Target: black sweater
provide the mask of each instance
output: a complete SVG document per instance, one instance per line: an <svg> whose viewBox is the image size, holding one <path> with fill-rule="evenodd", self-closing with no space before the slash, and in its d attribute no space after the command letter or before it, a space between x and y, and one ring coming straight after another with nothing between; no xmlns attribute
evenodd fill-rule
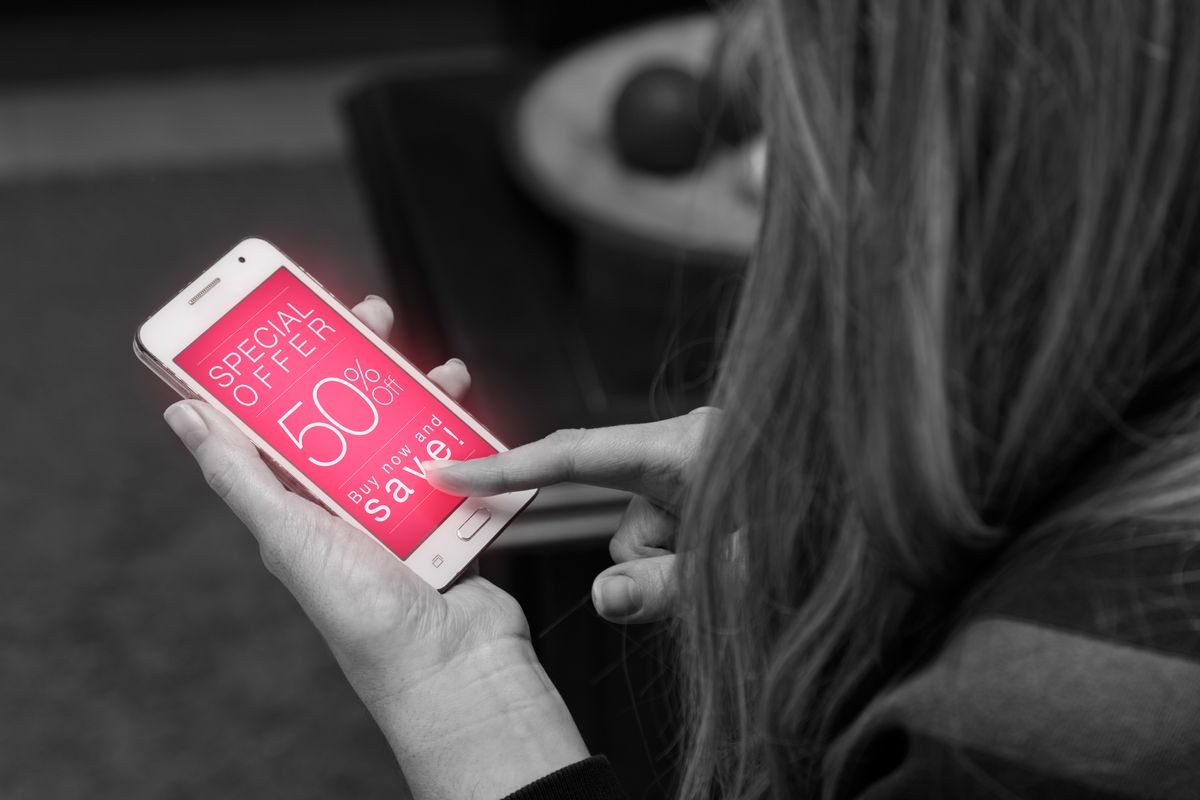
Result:
<svg viewBox="0 0 1200 800"><path fill-rule="evenodd" d="M1200 532L1163 526L1152 530L1085 532L1012 557L977 596L966 619L936 655L920 669L876 696L830 748L825 768L837 799L898 800L905 798L1200 798ZM604 758L590 758L554 773L511 795L509 800L615 800L626 797Z"/></svg>

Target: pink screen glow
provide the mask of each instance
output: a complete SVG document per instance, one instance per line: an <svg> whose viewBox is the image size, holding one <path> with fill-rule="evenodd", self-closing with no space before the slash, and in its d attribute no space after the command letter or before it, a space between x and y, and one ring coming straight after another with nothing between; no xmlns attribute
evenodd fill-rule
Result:
<svg viewBox="0 0 1200 800"><path fill-rule="evenodd" d="M421 461L474 458L495 453L495 449L398 366L288 270L280 268L174 359L180 366L400 558L407 558L463 500L435 490L425 481Z"/></svg>

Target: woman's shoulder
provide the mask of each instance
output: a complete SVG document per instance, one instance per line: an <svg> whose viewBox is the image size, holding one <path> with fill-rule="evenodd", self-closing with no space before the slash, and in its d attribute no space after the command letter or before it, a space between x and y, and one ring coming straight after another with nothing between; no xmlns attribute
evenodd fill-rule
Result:
<svg viewBox="0 0 1200 800"><path fill-rule="evenodd" d="M1010 559L993 577L939 653L912 676L877 697L833 748L840 796L879 798L920 796L979 797L1194 797L1200 777L1200 530L1140 526L1062 538Z"/></svg>

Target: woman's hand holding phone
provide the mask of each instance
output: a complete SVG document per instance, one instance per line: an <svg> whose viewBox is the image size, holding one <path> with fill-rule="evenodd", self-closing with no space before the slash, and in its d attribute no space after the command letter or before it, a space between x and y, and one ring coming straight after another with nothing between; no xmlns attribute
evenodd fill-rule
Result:
<svg viewBox="0 0 1200 800"><path fill-rule="evenodd" d="M501 797L542 776L588 756L588 752L564 704L534 656L525 618L513 598L477 575L469 575L441 595L367 536L304 497L287 491L263 461L254 445L226 418L201 401L185 400L170 406L164 417L195 457L211 487L247 525L258 540L265 565L289 589L324 636L343 670L391 743L415 797ZM452 360L430 372L428 377L456 400L466 392L471 378L461 361ZM354 314L383 338L391 330L392 312L384 301L371 297L354 308Z"/></svg>
<svg viewBox="0 0 1200 800"><path fill-rule="evenodd" d="M673 614L676 598L674 542L678 528L678 509L707 428L719 412L705 406L682 416L652 423L585 430L561 430L541 440L492 456L464 462L445 461L429 467L429 480L437 489L461 495L482 496L529 488L539 488L568 481L626 490L635 494L609 546L615 565L601 573L593 582L592 599L598 614L613 622L636 623L657 621Z"/></svg>

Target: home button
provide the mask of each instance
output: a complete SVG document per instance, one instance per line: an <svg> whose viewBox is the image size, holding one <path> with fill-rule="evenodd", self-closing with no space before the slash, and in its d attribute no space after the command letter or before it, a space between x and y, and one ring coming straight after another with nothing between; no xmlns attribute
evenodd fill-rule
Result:
<svg viewBox="0 0 1200 800"><path fill-rule="evenodd" d="M466 519L459 527L457 534L460 539L464 541L471 539L483 526L491 517L490 511L481 508L477 510Z"/></svg>

